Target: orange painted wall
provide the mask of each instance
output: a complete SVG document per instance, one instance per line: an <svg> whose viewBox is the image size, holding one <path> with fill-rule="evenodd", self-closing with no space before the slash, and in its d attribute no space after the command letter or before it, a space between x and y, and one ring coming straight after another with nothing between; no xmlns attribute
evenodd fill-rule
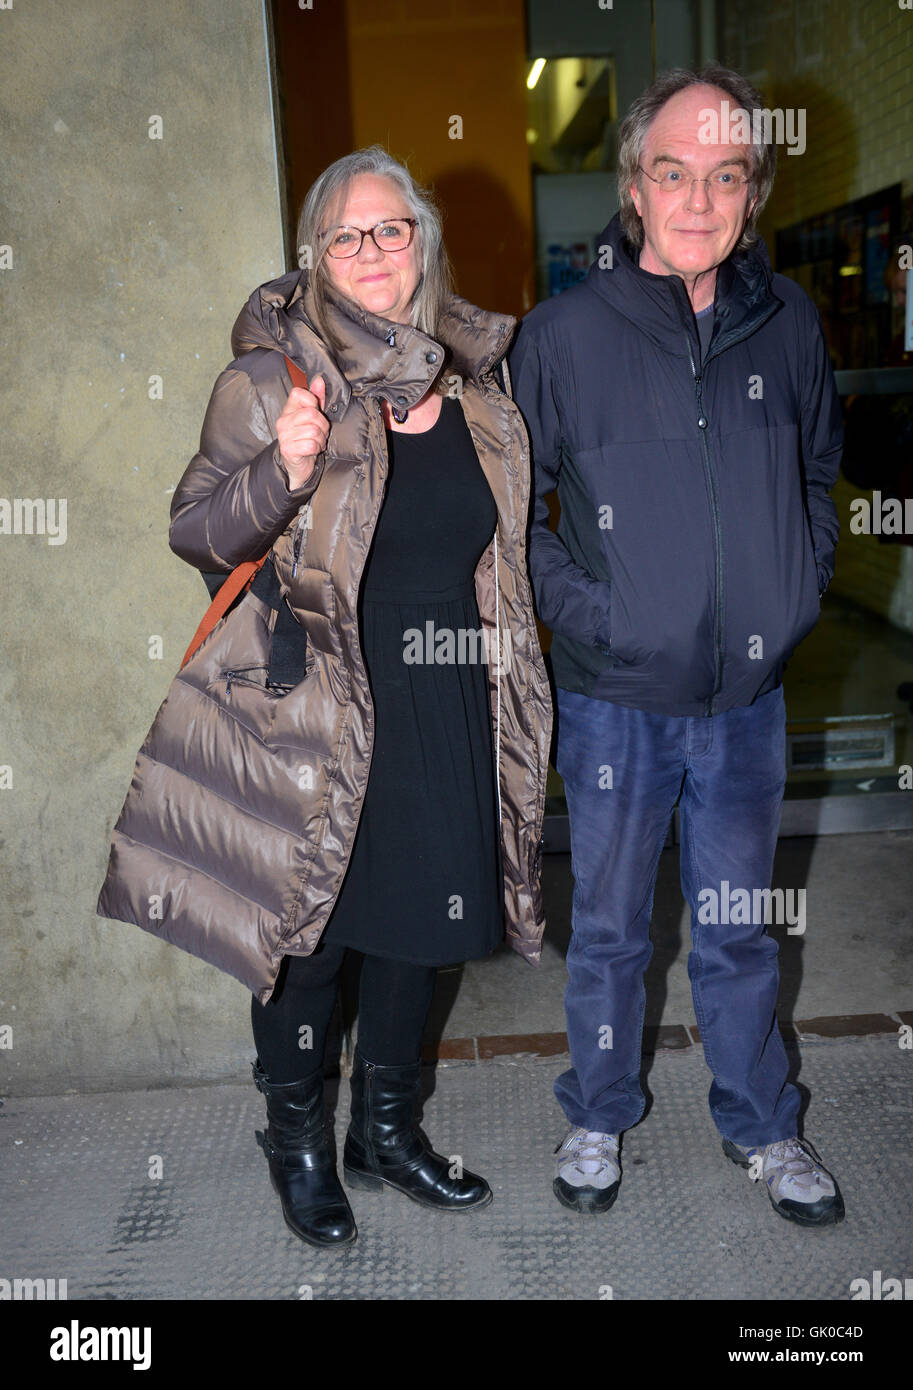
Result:
<svg viewBox="0 0 913 1390"><path fill-rule="evenodd" d="M432 186L444 212L445 241L454 269L458 293L480 306L521 316L535 301L533 214L527 140L525 6L520 0L346 0L351 130L355 147L380 142L423 183ZM462 139L449 138L449 121L454 114L462 117Z"/></svg>
<svg viewBox="0 0 913 1390"><path fill-rule="evenodd" d="M348 55L345 7L341 0L317 1L316 8L304 10L294 0L272 0L272 18L278 81L280 138L287 207L289 270L298 264L295 233L298 217L308 188L326 167L352 150L353 143L348 82Z"/></svg>

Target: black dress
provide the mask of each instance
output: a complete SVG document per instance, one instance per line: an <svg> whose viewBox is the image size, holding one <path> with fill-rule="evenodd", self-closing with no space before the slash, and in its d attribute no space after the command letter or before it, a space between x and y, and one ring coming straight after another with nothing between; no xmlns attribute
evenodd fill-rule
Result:
<svg viewBox="0 0 913 1390"><path fill-rule="evenodd" d="M370 954L432 966L486 956L503 940L503 904L489 689L482 627L475 596L474 570L494 531L498 512L457 399L445 398L436 425L420 435L387 431L389 469L387 488L363 578L360 608L361 641L375 709L375 739L368 786L347 872L325 932L326 940Z"/></svg>

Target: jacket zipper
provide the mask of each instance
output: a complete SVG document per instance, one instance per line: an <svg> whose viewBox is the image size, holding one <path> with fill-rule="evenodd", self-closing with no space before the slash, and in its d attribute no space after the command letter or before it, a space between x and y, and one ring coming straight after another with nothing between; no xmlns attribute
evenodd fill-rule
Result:
<svg viewBox="0 0 913 1390"><path fill-rule="evenodd" d="M230 692L232 684L236 679L239 684L260 685L247 674L252 671L263 670L269 670L265 665L255 665L242 668L231 668L221 673L227 679L226 690L226 697Z"/></svg>
<svg viewBox="0 0 913 1390"><path fill-rule="evenodd" d="M242 668L231 668L221 673L226 680L226 698L230 693L233 683L254 687L269 692L281 691L286 694L295 687L286 683L270 683L268 674L263 683L251 678L247 673L255 671L269 670L267 666L259 665ZM313 655L306 656L304 677L311 673L314 663Z"/></svg>
<svg viewBox="0 0 913 1390"><path fill-rule="evenodd" d="M696 369L689 329L693 313L684 285L677 277L671 276L672 290L681 314L682 308L679 291L683 297L687 312L681 315L695 390L699 424L705 473L710 493L716 552L715 680L713 692L706 702L705 715L713 715L714 700L722 686L722 635L724 591L722 561L722 542L717 483L706 433L709 425L702 402L702 374L711 359L755 333L776 311L777 303L768 303L765 311L746 327L742 327L728 336L724 334L710 349L702 364L701 373Z"/></svg>
<svg viewBox="0 0 913 1390"><path fill-rule="evenodd" d="M377 1161L372 1139L373 1131L373 1089L375 1064L366 1061L365 1092L365 1122L364 1147L369 1166L375 1173L378 1169Z"/></svg>
<svg viewBox="0 0 913 1390"><path fill-rule="evenodd" d="M498 514L493 537L493 573L495 585L495 604L496 694L495 725L493 742L494 750L494 773L500 845L503 815L500 787L501 737L501 688L502 660L500 618L500 594L498 568L498 527L501 521ZM499 399L501 394L485 383L485 394ZM499 847L499 861L501 856L501 851ZM507 401L511 400L503 393Z"/></svg>
<svg viewBox="0 0 913 1390"><path fill-rule="evenodd" d="M495 782L498 812L499 832L503 821L500 787L501 712L501 667L502 653L501 648L498 561L497 520L493 539L494 551L495 604L496 662L496 720L495 743Z"/></svg>
<svg viewBox="0 0 913 1390"><path fill-rule="evenodd" d="M381 496L371 521L370 535L366 552L366 561L376 529L380 513L386 493L389 469L389 462L383 425L382 408L378 405L376 410L366 401L365 406L369 419L369 441L373 430L377 445L377 456L383 456L385 462L384 483ZM367 672L362 650L358 623L356 619L355 630L355 640L363 670ZM373 740L368 765L368 777L373 761ZM364 577L364 566L359 577L359 593ZM364 801L364 795L358 810L359 821ZM369 685L368 694L369 703L371 698Z"/></svg>
<svg viewBox="0 0 913 1390"><path fill-rule="evenodd" d="M300 510L298 523L295 534L293 545L293 565L291 573L293 578L297 575L301 548L304 534L309 518L308 512L309 502L304 508Z"/></svg>
<svg viewBox="0 0 913 1390"><path fill-rule="evenodd" d="M544 840L543 826L544 822L545 797L543 792L541 805L537 805L536 836L535 859L541 859ZM509 411L513 410L520 416L519 409L508 391L501 391L486 383L486 394L492 397ZM497 525L495 535L495 574L496 620L500 618L498 600L499 592L497 558ZM500 752L500 645L499 647L497 706L498 710L497 727L498 736L497 751ZM499 821L501 825L501 808L499 766L498 759L496 754L496 769ZM531 608L533 606L532 586L527 572L526 580L528 596ZM502 359L505 382L509 382L508 369L506 359ZM539 778L539 786L544 787L545 778ZM532 470L532 463L530 458L530 475ZM529 493L525 504L529 505ZM533 482L530 476L530 490Z"/></svg>
<svg viewBox="0 0 913 1390"><path fill-rule="evenodd" d="M723 598L722 542L717 482L713 467L707 436L709 425L702 399L702 376L696 368L690 338L686 338L695 391L705 474L710 494L716 559L715 598L715 667L713 692L706 702L705 715L712 716L715 697L721 688L722 678L722 622Z"/></svg>

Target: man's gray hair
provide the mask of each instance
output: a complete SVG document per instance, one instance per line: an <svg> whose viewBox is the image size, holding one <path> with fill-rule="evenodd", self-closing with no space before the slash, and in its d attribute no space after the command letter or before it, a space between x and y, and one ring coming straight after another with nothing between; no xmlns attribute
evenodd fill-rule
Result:
<svg viewBox="0 0 913 1390"><path fill-rule="evenodd" d="M633 102L620 126L617 174L621 221L629 241L637 248L643 247L644 238L643 224L630 193L631 185L640 179L638 167L642 161L648 130L653 120L668 100L679 92L695 85L710 85L723 91L731 100L730 115L735 106L750 113L765 109L761 96L751 84L736 71L711 63L699 70L677 68L661 75ZM776 164L775 145L763 141L764 121L751 119L752 151L749 198L757 199L734 250L746 250L759 239L755 225L773 187Z"/></svg>
<svg viewBox="0 0 913 1390"><path fill-rule="evenodd" d="M307 247L310 255L309 277L313 286L319 329L335 348L341 347L326 320L327 286L329 281L324 264L329 239L327 234L344 208L351 180L362 173L390 179L400 191L411 216L416 218L422 268L420 280L412 302L410 322L422 332L436 338L442 313L453 290L452 273L443 243L441 215L429 191L417 184L405 166L394 159L382 146L377 144L355 151L335 161L313 183L304 199L297 230L298 259L303 259Z"/></svg>

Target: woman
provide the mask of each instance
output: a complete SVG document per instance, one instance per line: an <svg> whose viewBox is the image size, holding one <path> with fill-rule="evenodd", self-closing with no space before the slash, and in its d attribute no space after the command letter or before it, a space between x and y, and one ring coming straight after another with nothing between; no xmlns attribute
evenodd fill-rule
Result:
<svg viewBox="0 0 913 1390"><path fill-rule="evenodd" d="M139 755L134 780L115 832L99 913L137 924L228 971L251 989L256 1083L267 1099L268 1129L261 1139L288 1226L311 1245L346 1245L356 1238L355 1223L338 1175L323 1116L323 1052L346 947L364 952L345 1169L349 1186L392 1186L425 1206L464 1211L492 1200L485 1179L453 1167L427 1145L415 1121L422 1036L438 965L488 955L504 936L531 962L539 958L543 922L538 881L551 703L535 629L524 549L529 484L529 444L502 365L515 320L478 309L453 295L437 210L402 167L377 145L338 160L312 185L303 207L297 240L307 267L259 287L234 325L232 363L216 382L197 453L172 499L171 546L189 564L221 575L270 551L253 587L182 668ZM292 387L284 353L305 373L310 387Z"/></svg>

